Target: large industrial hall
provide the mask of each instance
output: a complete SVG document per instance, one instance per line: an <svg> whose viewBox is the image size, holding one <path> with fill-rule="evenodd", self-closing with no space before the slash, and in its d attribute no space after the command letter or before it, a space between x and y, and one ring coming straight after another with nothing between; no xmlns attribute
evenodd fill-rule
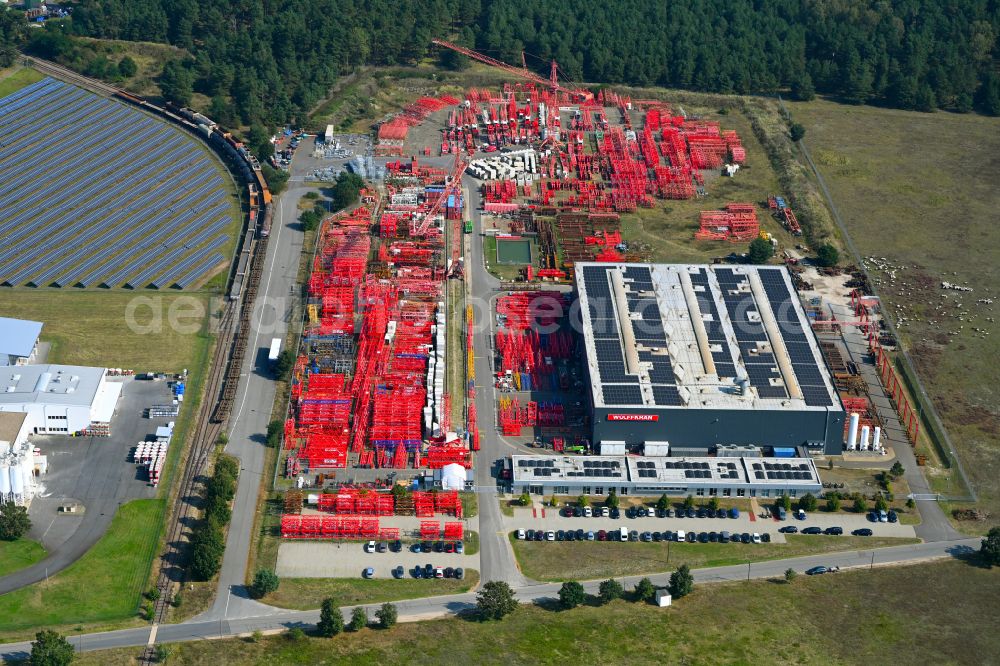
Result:
<svg viewBox="0 0 1000 666"><path fill-rule="evenodd" d="M843 446L844 412L804 312L785 269L769 267L660 264L579 263L575 266L593 418L593 440L602 453L644 452L644 448L675 456L703 456L721 447L736 446L793 448L802 446L816 453L839 454Z"/></svg>

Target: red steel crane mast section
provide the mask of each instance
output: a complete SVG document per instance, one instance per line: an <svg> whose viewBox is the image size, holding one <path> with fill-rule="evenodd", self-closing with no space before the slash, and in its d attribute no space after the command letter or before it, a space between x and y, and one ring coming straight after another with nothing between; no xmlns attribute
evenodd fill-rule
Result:
<svg viewBox="0 0 1000 666"><path fill-rule="evenodd" d="M585 100L592 98L592 94L588 91L565 88L559 85L557 74L558 66L556 60L551 61L550 77L548 80L526 68L519 68L473 50L441 39L431 39L432 43L450 49L475 60L507 72L516 76L524 78L543 86L548 86L552 92L563 92L573 96L578 96ZM524 62L523 53L521 62Z"/></svg>
<svg viewBox="0 0 1000 666"><path fill-rule="evenodd" d="M461 159L461 153L455 152L455 164L447 182L439 198L415 228L414 235L421 236L425 236L433 223L434 217L439 214L446 201L449 196L454 194L459 189L462 177L469 164Z"/></svg>

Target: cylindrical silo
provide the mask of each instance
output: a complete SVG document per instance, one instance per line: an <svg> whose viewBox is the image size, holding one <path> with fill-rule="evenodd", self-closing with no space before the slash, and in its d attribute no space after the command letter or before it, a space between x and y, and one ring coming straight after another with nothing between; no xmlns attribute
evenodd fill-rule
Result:
<svg viewBox="0 0 1000 666"><path fill-rule="evenodd" d="M881 445L880 441L881 435L881 428L877 425L874 430L872 449L877 451L881 449Z"/></svg>
<svg viewBox="0 0 1000 666"><path fill-rule="evenodd" d="M857 433L859 421L859 413L852 413L850 416L848 432L847 449L852 451L856 449L857 439Z"/></svg>
<svg viewBox="0 0 1000 666"><path fill-rule="evenodd" d="M9 466L7 465L5 460L0 460L0 500L5 500L11 491L11 486L9 472Z"/></svg>
<svg viewBox="0 0 1000 666"><path fill-rule="evenodd" d="M860 437L858 443L858 450L869 450L869 445L870 425L864 425L861 429Z"/></svg>
<svg viewBox="0 0 1000 666"><path fill-rule="evenodd" d="M11 466L8 468L11 491L14 495L23 495L24 489L24 483L20 468L19 466Z"/></svg>

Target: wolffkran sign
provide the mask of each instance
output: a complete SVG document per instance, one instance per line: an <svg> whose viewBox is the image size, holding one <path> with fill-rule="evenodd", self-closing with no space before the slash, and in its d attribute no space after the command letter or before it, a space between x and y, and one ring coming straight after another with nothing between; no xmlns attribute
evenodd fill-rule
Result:
<svg viewBox="0 0 1000 666"><path fill-rule="evenodd" d="M607 421L623 421L646 422L657 422L659 417L658 415L654 414L607 414Z"/></svg>

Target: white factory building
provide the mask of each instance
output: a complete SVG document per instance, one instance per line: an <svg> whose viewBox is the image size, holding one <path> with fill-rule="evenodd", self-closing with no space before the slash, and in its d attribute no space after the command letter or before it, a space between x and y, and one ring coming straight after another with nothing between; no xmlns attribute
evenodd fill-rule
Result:
<svg viewBox="0 0 1000 666"><path fill-rule="evenodd" d="M36 360L37 345L43 324L39 322L0 317L0 366L14 366L32 363Z"/></svg>
<svg viewBox="0 0 1000 666"><path fill-rule="evenodd" d="M27 414L26 431L35 434L70 434L89 429L105 429L109 427L122 389L122 383L108 381L106 368L46 364L1 367L0 372L0 412L22 412Z"/></svg>
<svg viewBox="0 0 1000 666"><path fill-rule="evenodd" d="M47 470L47 461L45 456L35 454L34 448L27 440L29 431L27 414L16 412L1 412L0 417L0 502L12 501L20 506L29 504L37 489L36 472L43 475Z"/></svg>

